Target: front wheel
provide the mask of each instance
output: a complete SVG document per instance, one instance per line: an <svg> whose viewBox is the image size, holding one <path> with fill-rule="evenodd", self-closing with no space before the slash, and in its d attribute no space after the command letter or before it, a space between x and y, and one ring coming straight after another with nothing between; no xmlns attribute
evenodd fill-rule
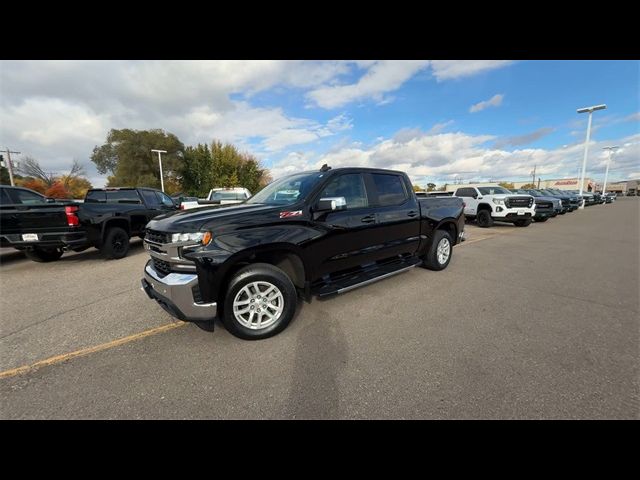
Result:
<svg viewBox="0 0 640 480"><path fill-rule="evenodd" d="M482 228L488 228L492 226L493 224L493 219L491 216L491 212L488 210L482 210L477 213L477 225Z"/></svg>
<svg viewBox="0 0 640 480"><path fill-rule="evenodd" d="M255 340L267 338L276 335L286 328L293 318L297 303L297 292L290 278L280 269L270 264L256 263L240 269L231 280L225 296L222 320L228 331L237 337L248 340Z"/></svg>
<svg viewBox="0 0 640 480"><path fill-rule="evenodd" d="M436 230L434 234L433 239L429 248L423 259L423 266L428 269L437 271L445 269L448 265L450 263L453 251L453 241L449 233L443 230Z"/></svg>
<svg viewBox="0 0 640 480"><path fill-rule="evenodd" d="M531 218L526 218L528 219L519 220L514 222L514 224L518 227L525 227L529 226L532 222Z"/></svg>
<svg viewBox="0 0 640 480"><path fill-rule="evenodd" d="M41 263L50 262L55 261L60 259L63 254L62 248L35 248L32 250L24 250L26 257L33 261Z"/></svg>

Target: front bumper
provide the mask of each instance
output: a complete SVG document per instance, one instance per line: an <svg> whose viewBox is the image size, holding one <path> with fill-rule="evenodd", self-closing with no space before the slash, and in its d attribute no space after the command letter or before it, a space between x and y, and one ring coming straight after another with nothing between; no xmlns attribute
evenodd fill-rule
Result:
<svg viewBox="0 0 640 480"><path fill-rule="evenodd" d="M143 290L149 298L153 299L166 311L171 315L183 321L206 321L214 319L217 313L217 303L198 303L194 297L194 290L197 291L198 283L198 275L191 273L170 273L162 278L154 268L151 259L145 266L144 277L141 281Z"/></svg>

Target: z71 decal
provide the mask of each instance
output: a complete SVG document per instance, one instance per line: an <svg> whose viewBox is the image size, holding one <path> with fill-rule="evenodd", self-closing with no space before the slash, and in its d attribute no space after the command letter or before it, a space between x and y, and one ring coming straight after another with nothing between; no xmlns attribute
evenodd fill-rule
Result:
<svg viewBox="0 0 640 480"><path fill-rule="evenodd" d="M302 215L302 210L297 210L299 211L286 211L280 212L280 218L288 218Z"/></svg>

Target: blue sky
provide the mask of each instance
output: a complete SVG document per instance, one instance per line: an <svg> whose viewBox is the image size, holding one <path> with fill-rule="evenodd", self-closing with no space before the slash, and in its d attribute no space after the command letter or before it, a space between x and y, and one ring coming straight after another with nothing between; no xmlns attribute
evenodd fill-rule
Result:
<svg viewBox="0 0 640 480"><path fill-rule="evenodd" d="M574 176L582 159L587 116L575 113L577 108L606 102L608 110L595 112L587 175L600 180L604 173L605 161L602 145L621 145L611 165L611 179L640 178L640 61L446 61L308 61L176 62L144 61L2 62L1 78L2 104L0 142L39 159L48 168L63 171L74 157L86 163L94 185L105 182L88 161L92 146L103 143L109 128L162 128L178 135L185 144L210 143L214 138L230 141L258 156L274 177L328 163L334 167L354 165L405 169L418 184L451 182L455 180L524 179L535 164L542 179Z"/></svg>

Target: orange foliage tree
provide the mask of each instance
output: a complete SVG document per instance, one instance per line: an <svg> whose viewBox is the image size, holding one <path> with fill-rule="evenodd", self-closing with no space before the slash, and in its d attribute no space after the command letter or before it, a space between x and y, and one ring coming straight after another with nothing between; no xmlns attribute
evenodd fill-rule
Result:
<svg viewBox="0 0 640 480"><path fill-rule="evenodd" d="M44 194L48 187L42 180L38 179L31 178L26 180L22 182L16 182L21 186L38 192Z"/></svg>
<svg viewBox="0 0 640 480"><path fill-rule="evenodd" d="M60 181L56 182L44 192L45 196L52 198L56 198L61 199L69 198L72 196Z"/></svg>

